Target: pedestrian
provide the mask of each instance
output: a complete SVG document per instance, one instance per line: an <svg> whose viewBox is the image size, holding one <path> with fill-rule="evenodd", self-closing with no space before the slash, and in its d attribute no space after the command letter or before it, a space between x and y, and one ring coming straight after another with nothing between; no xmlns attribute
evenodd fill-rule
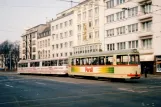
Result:
<svg viewBox="0 0 161 107"><path fill-rule="evenodd" d="M144 66L144 70L145 78L147 78L147 68L148 67Z"/></svg>

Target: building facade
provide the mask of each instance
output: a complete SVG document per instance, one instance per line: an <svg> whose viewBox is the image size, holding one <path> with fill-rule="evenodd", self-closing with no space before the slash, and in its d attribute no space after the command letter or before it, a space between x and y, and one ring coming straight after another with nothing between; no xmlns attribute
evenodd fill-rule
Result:
<svg viewBox="0 0 161 107"><path fill-rule="evenodd" d="M38 54L37 45L38 39L38 35L42 33L42 32L47 26L47 24L42 24L38 25L32 28L26 30L25 32L26 33L21 36L22 38L20 45L20 58L24 60L34 59L38 59Z"/></svg>
<svg viewBox="0 0 161 107"><path fill-rule="evenodd" d="M103 51L109 51L131 49L137 49L140 53L140 59L142 68L147 65L149 73L161 73L161 50L159 46L161 45L161 29L161 13L160 15L161 8L161 2L158 0L82 0L82 2L75 6L58 14L55 19L50 22L50 27L46 24L39 25L30 29L29 28L22 37L21 58L24 59L40 59L55 58L68 57L74 54L83 54L96 52Z"/></svg>
<svg viewBox="0 0 161 107"><path fill-rule="evenodd" d="M82 2L75 7L76 28L75 30L76 38L75 40L77 41L74 47L73 46L74 52L74 54L83 54L96 52L105 50L104 49L104 29L104 1L102 0L86 0Z"/></svg>
<svg viewBox="0 0 161 107"><path fill-rule="evenodd" d="M51 48L52 58L58 58L71 56L73 52L73 47L75 40L74 42L75 38L75 23L74 12L74 8L72 8L70 9L65 11L58 14L57 15L56 20L55 18L52 22L51 20Z"/></svg>
<svg viewBox="0 0 161 107"><path fill-rule="evenodd" d="M161 43L159 42L161 38L160 37L160 31L159 26L161 26L161 23L157 23L161 17L161 15L156 14L160 9L157 5L161 4L158 0L131 0L133 1L125 0L106 0L105 19L106 17L105 30L105 50L108 51L118 50L131 49L138 49L140 53L140 57L142 68L146 65L149 69L148 68L149 73L155 73L155 61L154 59L156 55L160 55L161 53L161 49L157 48Z"/></svg>

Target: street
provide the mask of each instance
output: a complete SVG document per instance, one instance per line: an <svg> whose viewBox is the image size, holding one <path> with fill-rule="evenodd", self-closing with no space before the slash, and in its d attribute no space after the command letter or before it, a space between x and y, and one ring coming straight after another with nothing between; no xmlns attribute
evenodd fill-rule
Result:
<svg viewBox="0 0 161 107"><path fill-rule="evenodd" d="M59 77L55 76L25 75L19 75L15 73L0 72L0 107L161 107L161 77L156 77L150 76L152 77L144 78L144 77L139 80L134 80L123 82L113 82L106 80L101 80L82 78Z"/></svg>

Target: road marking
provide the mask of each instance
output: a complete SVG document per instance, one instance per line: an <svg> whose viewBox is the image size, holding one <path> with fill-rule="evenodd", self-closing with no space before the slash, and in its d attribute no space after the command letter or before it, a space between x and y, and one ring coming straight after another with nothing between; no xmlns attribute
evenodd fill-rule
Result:
<svg viewBox="0 0 161 107"><path fill-rule="evenodd" d="M8 87L13 87L13 86L6 84L4 85Z"/></svg>
<svg viewBox="0 0 161 107"><path fill-rule="evenodd" d="M120 90L132 92L136 92L134 90L126 88L117 88Z"/></svg>
<svg viewBox="0 0 161 107"><path fill-rule="evenodd" d="M37 82L35 82L35 83L43 85L47 85L45 83Z"/></svg>

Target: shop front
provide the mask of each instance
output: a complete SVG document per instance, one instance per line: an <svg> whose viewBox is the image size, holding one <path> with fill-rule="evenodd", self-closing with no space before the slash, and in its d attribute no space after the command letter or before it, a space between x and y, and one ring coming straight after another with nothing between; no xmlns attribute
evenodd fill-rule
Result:
<svg viewBox="0 0 161 107"><path fill-rule="evenodd" d="M161 55L157 55L159 56L155 56L155 72L153 73L157 74L160 74L161 76Z"/></svg>

